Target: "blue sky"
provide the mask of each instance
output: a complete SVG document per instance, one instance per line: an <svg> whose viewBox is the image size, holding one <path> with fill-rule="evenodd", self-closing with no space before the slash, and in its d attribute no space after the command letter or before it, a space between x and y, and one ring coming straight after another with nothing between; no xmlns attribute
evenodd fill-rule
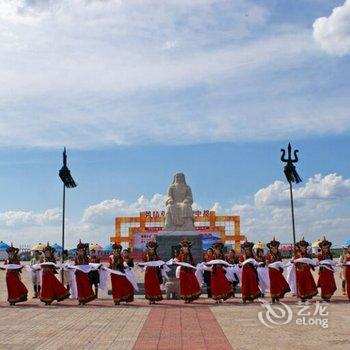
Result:
<svg viewBox="0 0 350 350"><path fill-rule="evenodd" d="M164 193L175 171L184 171L195 195L196 208L216 208L219 213L235 213L242 216L242 230L249 238L267 240L273 235L284 241L290 241L290 220L287 194L280 161L280 149L290 141L300 150L299 170L304 181L296 190L297 232L312 240L326 234L339 245L349 237L350 181L348 154L350 122L349 107L350 79L350 1L240 1L218 0L179 1L65 0L0 0L0 239L17 243L33 243L39 240L60 241L61 186L57 176L63 146L67 146L70 166L79 188L68 192L68 242L71 246L80 238L105 244L113 231L113 218L117 215L132 215L144 209L162 209Z"/></svg>

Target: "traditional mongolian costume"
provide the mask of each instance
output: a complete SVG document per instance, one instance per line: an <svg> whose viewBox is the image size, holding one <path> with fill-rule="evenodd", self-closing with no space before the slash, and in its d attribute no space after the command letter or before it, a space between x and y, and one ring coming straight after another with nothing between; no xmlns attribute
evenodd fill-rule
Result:
<svg viewBox="0 0 350 350"><path fill-rule="evenodd" d="M311 272L311 269L314 269L313 265L306 262L295 262L296 274L297 295L303 303L308 299L312 299L313 296L317 295L317 287ZM294 261L298 259L311 259L311 256L307 252L307 248L310 244L303 239L296 243L297 251L296 250Z"/></svg>
<svg viewBox="0 0 350 350"><path fill-rule="evenodd" d="M54 256L54 250L49 244L43 249L44 257L40 259L42 271L42 283L40 296L40 300L46 304L46 305L50 305L54 300L61 301L69 297L70 293L64 286L56 277L57 271L53 264L56 264L56 260ZM44 263L48 263L47 265Z"/></svg>
<svg viewBox="0 0 350 350"><path fill-rule="evenodd" d="M201 292L199 283L195 275L195 269L190 267L180 266L180 272L179 276L180 282L180 297L186 302L184 303L189 303L199 298ZM195 265L190 249L192 244L189 240L185 239L180 242L181 250L180 254L177 257L178 262L186 263L195 266Z"/></svg>
<svg viewBox="0 0 350 350"><path fill-rule="evenodd" d="M119 244L114 243L112 247L113 249L113 254L109 258L109 268L117 271L121 274L111 273L112 292L113 298L115 305L119 305L121 301L122 302L132 302L134 299L134 288L125 275L125 270L126 266L124 264L124 260L121 254L122 246Z"/></svg>
<svg viewBox="0 0 350 350"><path fill-rule="evenodd" d="M146 266L144 286L145 290L145 299L149 300L150 304L155 304L156 301L160 301L163 299L161 290L160 286L163 282L161 271L161 267L155 266ZM157 253L157 249L158 245L155 241L150 241L152 242L148 242L146 246L147 250L143 257L143 261L147 263L148 262L157 261L161 260Z"/></svg>
<svg viewBox="0 0 350 350"><path fill-rule="evenodd" d="M218 302L221 302L221 300L226 300L230 298L233 294L233 289L231 284L226 277L226 275L223 264L213 264L212 267L211 280L211 284L212 298ZM224 245L220 242L216 242L213 244L214 254L212 260L225 260L225 258L222 250Z"/></svg>
<svg viewBox="0 0 350 350"><path fill-rule="evenodd" d="M22 282L20 277L22 266L20 266L20 260L18 255L19 249L14 247L11 243L11 247L7 248L8 257L5 261L3 265L18 265L18 268L10 269L10 266L8 266L6 273L6 281L8 293L8 301L10 305L14 305L19 302L23 302L27 300L28 291L26 287Z"/></svg>
<svg viewBox="0 0 350 350"><path fill-rule="evenodd" d="M317 258L320 264L319 271L319 277L317 287L321 288L321 295L322 299L329 302L332 296L337 289L334 276L334 271L332 262L333 260L333 256L330 250L332 243L326 240L325 236L323 240L319 244L320 249L321 247L321 252L317 254Z"/></svg>
<svg viewBox="0 0 350 350"><path fill-rule="evenodd" d="M78 268L80 267L88 266L90 261L87 255L87 251L89 247L89 243L82 243L81 240L77 246L78 255L75 257L74 262L77 267L79 267L75 269L75 275L77 287L77 290L79 305L84 305L89 302L95 299L96 296L91 286L88 273L84 272Z"/></svg>
<svg viewBox="0 0 350 350"><path fill-rule="evenodd" d="M257 298L261 296L261 292L258 285L258 274L256 268L256 262L253 256L253 249L254 243L246 241L242 244L243 255L240 259L242 265L241 282L241 289L242 299L245 304L247 300L252 301Z"/></svg>
<svg viewBox="0 0 350 350"><path fill-rule="evenodd" d="M278 250L280 242L274 239L270 243L266 244L270 251L266 258L266 262L268 266L269 277L270 283L270 293L273 303L283 298L286 293L290 292L290 288L286 280L283 275L283 268L281 263L282 259L280 252Z"/></svg>

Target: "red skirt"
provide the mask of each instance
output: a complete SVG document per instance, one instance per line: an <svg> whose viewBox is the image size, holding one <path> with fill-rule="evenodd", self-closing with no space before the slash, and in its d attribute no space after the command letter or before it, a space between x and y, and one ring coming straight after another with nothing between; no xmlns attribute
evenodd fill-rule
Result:
<svg viewBox="0 0 350 350"><path fill-rule="evenodd" d="M347 295L350 302L350 266L346 266L345 273L346 282L347 290Z"/></svg>
<svg viewBox="0 0 350 350"><path fill-rule="evenodd" d="M310 266L306 264L296 264L296 272L297 292L297 296L302 299L312 299L313 296L317 295L317 287L316 285L310 269Z"/></svg>
<svg viewBox="0 0 350 350"><path fill-rule="evenodd" d="M28 291L26 287L21 281L19 272L15 270L7 270L6 277L6 281L8 293L8 301L12 304L19 302L27 301L27 297Z"/></svg>
<svg viewBox="0 0 350 350"><path fill-rule="evenodd" d="M128 302L132 302L134 299L134 289L132 285L127 279L125 276L118 275L112 273L111 275L112 291L113 299L115 302L119 302L123 301Z"/></svg>
<svg viewBox="0 0 350 350"><path fill-rule="evenodd" d="M257 272L253 265L248 263L249 264L245 264L242 268L241 283L241 288L242 300L244 301L249 300L253 300L257 298L261 295L261 292L258 285L258 277Z"/></svg>
<svg viewBox="0 0 350 350"><path fill-rule="evenodd" d="M233 295L233 288L231 284L227 279L225 275L225 271L224 271L222 266L220 265L214 265L213 267L213 271L211 274L211 283L212 297L214 300L218 300L222 299L225 300L229 298Z"/></svg>
<svg viewBox="0 0 350 350"><path fill-rule="evenodd" d="M144 284L145 292L145 298L151 301L159 301L163 299L161 291L160 286L158 275L158 271L156 267L147 267L145 273L145 280Z"/></svg>
<svg viewBox="0 0 350 350"><path fill-rule="evenodd" d="M94 292L93 292L91 284L90 285L89 275L81 271L77 270L76 271L75 273L77 286L78 298L79 302L84 303L86 303L95 299L96 297Z"/></svg>
<svg viewBox="0 0 350 350"><path fill-rule="evenodd" d="M320 267L319 277L317 285L321 290L321 295L322 299L327 300L329 300L337 289L334 277L334 273L328 269L323 267Z"/></svg>
<svg viewBox="0 0 350 350"><path fill-rule="evenodd" d="M290 292L290 288L287 282L284 277L282 272L278 269L273 268L269 268L268 271L269 271L270 287L270 291L271 297L276 298L282 299L287 292Z"/></svg>
<svg viewBox="0 0 350 350"><path fill-rule="evenodd" d="M69 297L70 293L56 277L53 271L48 268L44 268L42 274L42 283L40 296L40 300L48 304L52 303L52 301L57 300L58 302L63 300Z"/></svg>
<svg viewBox="0 0 350 350"><path fill-rule="evenodd" d="M180 295L181 299L188 301L192 301L198 299L201 293L199 284L194 272L194 270L189 268L184 268L182 267L180 271Z"/></svg>

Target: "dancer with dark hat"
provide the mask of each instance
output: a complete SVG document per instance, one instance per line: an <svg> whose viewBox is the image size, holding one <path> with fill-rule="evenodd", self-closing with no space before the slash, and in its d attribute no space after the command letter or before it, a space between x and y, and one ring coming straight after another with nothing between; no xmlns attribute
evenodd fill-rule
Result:
<svg viewBox="0 0 350 350"><path fill-rule="evenodd" d="M243 303L245 303L248 301L253 301L261 296L261 292L258 285L258 274L256 268L256 262L254 258L253 249L254 243L246 240L241 246L244 254L240 257L240 261L242 266L241 281L241 291Z"/></svg>
<svg viewBox="0 0 350 350"><path fill-rule="evenodd" d="M266 262L268 266L269 277L270 281L270 294L272 299L272 303L277 302L284 297L286 293L290 292L290 287L283 275L283 270L282 257L279 251L280 242L275 240L275 236L267 245L269 252L266 257Z"/></svg>
<svg viewBox="0 0 350 350"><path fill-rule="evenodd" d="M23 267L20 263L20 259L18 255L19 249L14 247L11 242L11 246L6 249L8 256L4 263L6 271L6 282L8 294L8 301L10 305L14 305L19 302L23 302L27 300L28 291L25 285L22 283L20 275Z"/></svg>
<svg viewBox="0 0 350 350"><path fill-rule="evenodd" d="M190 303L199 298L201 292L199 283L195 275L195 269L185 266L180 266L180 272L179 276L180 282L180 295L181 299L185 301L185 303ZM180 243L180 254L176 258L178 262L188 264L192 266L196 266L191 252L191 248L192 244L188 239L183 239Z"/></svg>
<svg viewBox="0 0 350 350"><path fill-rule="evenodd" d="M233 288L226 276L224 268L224 264L212 264L211 281L211 286L212 298L218 303L228 299L233 295ZM215 242L212 246L214 251L213 260L225 260L223 249L224 246L222 242Z"/></svg>
<svg viewBox="0 0 350 350"><path fill-rule="evenodd" d="M159 301L163 300L162 294L160 286L163 282L161 271L161 266L145 266L145 278L144 282L145 294L145 299L149 300L149 304L154 304ZM156 241L151 241L146 244L147 251L143 256L143 261L146 263L154 261L158 261L161 260L157 253L157 249L158 245Z"/></svg>
<svg viewBox="0 0 350 350"><path fill-rule="evenodd" d="M82 243L80 240L77 246L77 255L74 260L76 267L75 271L75 275L77 287L79 305L84 305L89 302L96 298L95 294L90 283L88 272L84 272L84 270L79 268L80 267L85 268L83 267L89 266L90 261L87 252L89 247L89 243Z"/></svg>
<svg viewBox="0 0 350 350"><path fill-rule="evenodd" d="M54 255L55 250L47 243L43 250L44 256L40 259L42 271L42 283L40 296L40 300L49 306L55 299L59 302L67 298L69 298L70 294L68 290L64 286L56 277L57 271L55 266L56 262Z"/></svg>
<svg viewBox="0 0 350 350"><path fill-rule="evenodd" d="M332 243L324 238L319 244L320 249L321 247L321 252L317 253L317 258L319 262L319 276L317 284L317 287L321 288L321 297L324 301L329 302L334 293L337 289L334 276L334 271L333 266L335 265L333 262L333 255L330 250Z"/></svg>
<svg viewBox="0 0 350 350"><path fill-rule="evenodd" d="M122 245L115 243L112 245L113 253L109 258L109 269L117 271L120 273L111 273L112 292L113 298L115 305L119 305L121 301L122 302L132 302L134 299L134 288L127 278L125 274L125 268L128 268L124 264L124 260L121 253L122 251Z"/></svg>
<svg viewBox="0 0 350 350"><path fill-rule="evenodd" d="M313 277L311 272L314 268L310 255L307 251L308 246L310 245L303 237L300 241L296 243L297 250L294 257L293 261L295 265L296 273L296 279L297 295L301 300L301 302L305 302L306 300L310 299L318 293L316 284Z"/></svg>

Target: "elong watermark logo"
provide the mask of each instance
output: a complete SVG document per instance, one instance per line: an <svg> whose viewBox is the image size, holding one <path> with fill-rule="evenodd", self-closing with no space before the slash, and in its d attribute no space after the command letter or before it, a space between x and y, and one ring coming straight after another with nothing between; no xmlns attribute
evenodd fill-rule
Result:
<svg viewBox="0 0 350 350"><path fill-rule="evenodd" d="M309 305L306 304L296 305L298 309L294 316L293 310L290 306L282 302L278 304L270 304L269 302L259 299L264 310L258 312L258 319L263 325L271 329L274 328L289 324L292 322L299 326L316 326L321 327L324 329L328 328L329 324L328 315L328 305L321 304L318 300L315 304Z"/></svg>

